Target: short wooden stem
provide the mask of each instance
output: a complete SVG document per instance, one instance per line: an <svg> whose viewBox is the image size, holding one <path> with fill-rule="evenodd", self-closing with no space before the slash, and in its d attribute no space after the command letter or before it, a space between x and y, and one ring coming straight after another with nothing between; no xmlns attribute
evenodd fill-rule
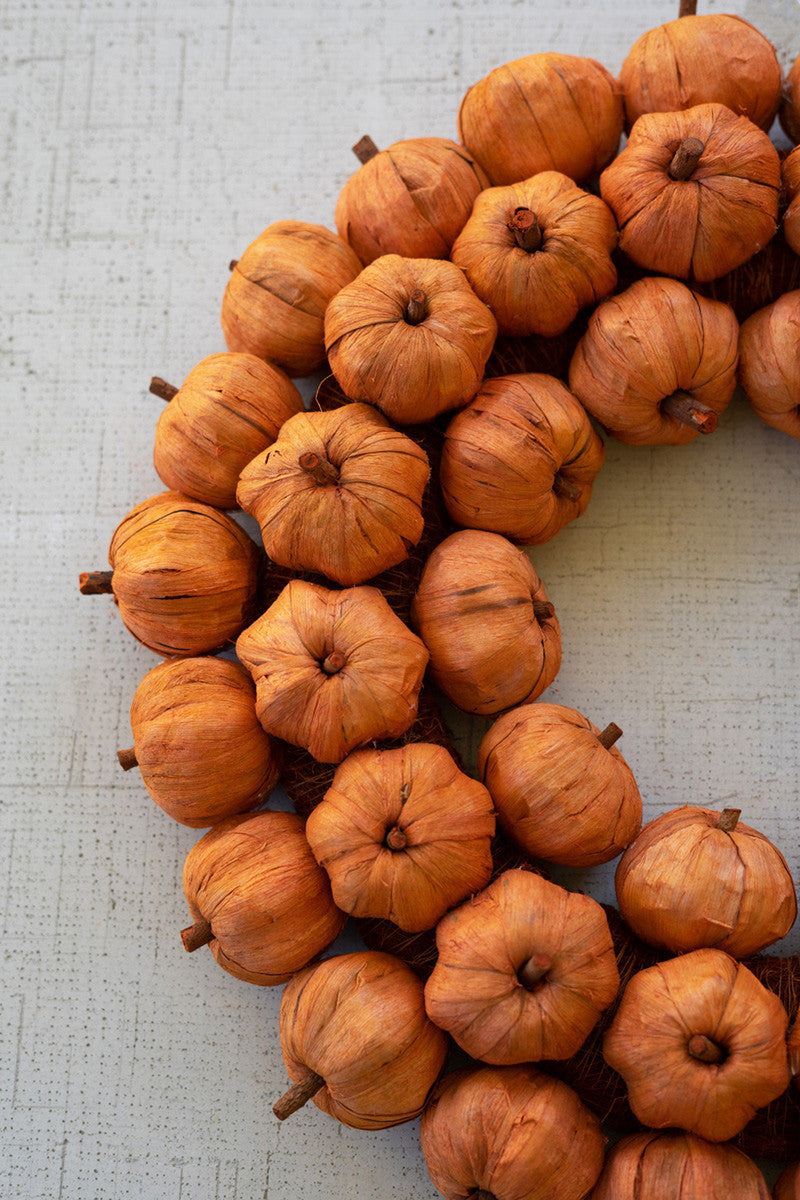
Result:
<svg viewBox="0 0 800 1200"><path fill-rule="evenodd" d="M231 259L229 262L229 271L232 272L238 264L239 260L237 259Z"/></svg>
<svg viewBox="0 0 800 1200"><path fill-rule="evenodd" d="M555 610L553 604L548 601L533 601L533 611L535 619L540 622L550 619L555 615Z"/></svg>
<svg viewBox="0 0 800 1200"><path fill-rule="evenodd" d="M400 851L406 848L407 844L407 836L403 830L396 826L388 831L385 840L386 847L393 851Z"/></svg>
<svg viewBox="0 0 800 1200"><path fill-rule="evenodd" d="M549 955L537 953L531 956L520 968L517 973L518 980L524 987L531 990L537 986L544 978L553 965L552 960Z"/></svg>
<svg viewBox="0 0 800 1200"><path fill-rule="evenodd" d="M168 402L176 395L179 389L159 377L152 377L150 382L149 389L151 393Z"/></svg>
<svg viewBox="0 0 800 1200"><path fill-rule="evenodd" d="M513 233L517 246L528 252L533 252L540 247L542 240L542 233L535 213L527 207L517 207L507 224L508 229Z"/></svg>
<svg viewBox="0 0 800 1200"><path fill-rule="evenodd" d="M732 832L736 827L741 813L741 809L726 808L720 816L716 824L716 828L725 832Z"/></svg>
<svg viewBox="0 0 800 1200"><path fill-rule="evenodd" d="M690 1038L687 1046L690 1056L699 1061L709 1064L718 1064L726 1057L725 1052L719 1045L704 1035L695 1035Z"/></svg>
<svg viewBox="0 0 800 1200"><path fill-rule="evenodd" d="M718 414L710 408L698 401L688 392L678 390L665 398L661 403L661 410L668 415L685 424L689 425L704 434L709 434L716 429L718 422Z"/></svg>
<svg viewBox="0 0 800 1200"><path fill-rule="evenodd" d="M557 497L568 499L573 502L577 502L581 499L582 492L581 488L567 480L558 472L554 478L552 490Z"/></svg>
<svg viewBox="0 0 800 1200"><path fill-rule="evenodd" d="M338 673L345 665L345 657L339 652L334 650L325 658L321 665L323 670L326 674L331 675Z"/></svg>
<svg viewBox="0 0 800 1200"><path fill-rule="evenodd" d="M338 482L340 473L337 467L325 459L312 452L307 452L300 455L298 462L301 468L306 472L319 484L325 485Z"/></svg>
<svg viewBox="0 0 800 1200"><path fill-rule="evenodd" d="M210 923L204 919L200 919L192 926L181 931L181 937L184 947L187 952L193 952L211 941L214 935L213 935Z"/></svg>
<svg viewBox="0 0 800 1200"><path fill-rule="evenodd" d="M362 164L366 164L380 152L377 146L369 135L364 135L352 148L352 150Z"/></svg>
<svg viewBox="0 0 800 1200"><path fill-rule="evenodd" d="M135 748L131 748L118 751L117 755L120 765L124 771L128 771L139 765L136 755Z"/></svg>
<svg viewBox="0 0 800 1200"><path fill-rule="evenodd" d="M597 736L599 742L605 749L610 749L618 739L622 736L623 732L619 726L612 722Z"/></svg>
<svg viewBox="0 0 800 1200"><path fill-rule="evenodd" d="M105 594L112 594L112 581L113 571L99 571L97 572L84 572L79 575L79 592L84 595Z"/></svg>
<svg viewBox="0 0 800 1200"><path fill-rule="evenodd" d="M479 1189L470 1194L468 1200L497 1200L494 1194L483 1189Z"/></svg>
<svg viewBox="0 0 800 1200"><path fill-rule="evenodd" d="M280 1120L286 1119L305 1105L325 1084L323 1077L314 1072L309 1072L308 1076L303 1080L293 1085L276 1103L273 1107L273 1113Z"/></svg>
<svg viewBox="0 0 800 1200"><path fill-rule="evenodd" d="M675 152L668 169L668 174L673 181L685 181L689 179L696 168L705 149L704 143L695 137L688 137L682 141Z"/></svg>
<svg viewBox="0 0 800 1200"><path fill-rule="evenodd" d="M426 315L427 309L427 296L423 289L417 287L410 295L405 314L405 319L408 324L417 325L423 321Z"/></svg>
<svg viewBox="0 0 800 1200"><path fill-rule="evenodd" d="M697 5L697 0L680 0L679 11L678 18L686 16L696 15Z"/></svg>

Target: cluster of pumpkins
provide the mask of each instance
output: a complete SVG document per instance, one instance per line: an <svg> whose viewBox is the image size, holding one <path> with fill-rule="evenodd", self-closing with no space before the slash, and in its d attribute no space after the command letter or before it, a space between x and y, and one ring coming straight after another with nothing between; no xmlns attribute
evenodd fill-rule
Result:
<svg viewBox="0 0 800 1200"><path fill-rule="evenodd" d="M380 152L367 138L335 210L337 232L293 220L270 225L232 265L221 314L228 351L202 360L178 389L155 379L150 389L167 401L156 428L155 467L167 490L132 509L112 535L109 571L82 575L82 592L112 592L127 629L165 660L145 675L132 702L133 748L119 754L171 818L207 832L188 855L183 880L193 923L181 936L188 951L207 945L222 968L259 986L284 985L279 1035L292 1088L274 1107L283 1119L309 1100L349 1126L377 1130L422 1115L421 1143L433 1184L451 1200L655 1200L662 1197L767 1197L763 1176L731 1139L788 1089L800 1066L800 1038L781 999L743 962L786 934L797 914L794 884L780 852L732 810L678 809L641 828L642 802L613 723L602 729L568 707L536 702L561 666L561 633L553 605L521 545L542 544L585 510L605 449L594 424L628 444L683 443L712 432L739 379L760 417L800 437L800 291L782 295L740 323L718 291L777 236L799 253L800 147L781 161L766 132L778 111L789 136L799 133L800 67L783 83L773 47L740 17L686 14L638 40L616 80L595 60L539 53L495 69L463 97L458 144L441 138L408 139ZM571 1061L598 1028L606 1063L619 1075L642 1131L607 1149L598 1117L568 1084L532 1064ZM548 882L538 862L589 866L618 858L617 895L627 929L659 952L621 986L620 953L600 904ZM465 712L491 718L472 779L443 744L418 734L427 680ZM424 970L383 949L320 958L350 917L375 921L434 947ZM289 762L313 764L317 794L304 817L264 807ZM336 382L309 412L291 380L327 365ZM563 335L572 341L562 379L536 366ZM503 339L534 363L512 374L494 369ZM262 548L225 512L239 507L259 521ZM800 1197L800 1166L783 1174L774 1197ZM443 1074L451 1041L475 1062ZM238 661L215 655L234 641Z"/></svg>

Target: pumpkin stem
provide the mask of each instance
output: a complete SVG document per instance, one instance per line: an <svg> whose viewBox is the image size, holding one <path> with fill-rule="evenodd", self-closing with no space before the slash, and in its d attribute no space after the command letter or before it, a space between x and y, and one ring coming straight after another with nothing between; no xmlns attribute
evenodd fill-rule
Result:
<svg viewBox="0 0 800 1200"><path fill-rule="evenodd" d="M665 398L661 403L661 408L663 412L681 422L689 425L704 434L709 434L716 429L718 422L718 415L714 410L699 402L689 392L678 390Z"/></svg>
<svg viewBox="0 0 800 1200"><path fill-rule="evenodd" d="M323 670L326 674L331 675L338 673L345 665L345 657L338 651L334 650L324 659L321 665Z"/></svg>
<svg viewBox="0 0 800 1200"><path fill-rule="evenodd" d="M123 770L127 771L137 766L138 762L134 748L132 748L118 751L117 755L120 765Z"/></svg>
<svg viewBox="0 0 800 1200"><path fill-rule="evenodd" d="M697 5L697 0L680 0L679 12L678 16L680 17L696 15Z"/></svg>
<svg viewBox="0 0 800 1200"><path fill-rule="evenodd" d="M229 263L229 271L232 272L238 264L239 259L231 259Z"/></svg>
<svg viewBox="0 0 800 1200"><path fill-rule="evenodd" d="M578 502L581 498L582 492L581 488L567 480L563 475L557 472L554 478L552 490L557 497L569 499L574 502Z"/></svg>
<svg viewBox="0 0 800 1200"><path fill-rule="evenodd" d="M427 310L427 296L423 289L417 288L411 292L404 316L407 323L413 325L418 325L424 320Z"/></svg>
<svg viewBox="0 0 800 1200"><path fill-rule="evenodd" d="M168 402L176 395L179 389L168 383L160 377L152 377L150 382L149 389L151 393Z"/></svg>
<svg viewBox="0 0 800 1200"><path fill-rule="evenodd" d="M276 1103L273 1107L273 1113L280 1120L286 1119L305 1105L325 1084L323 1077L313 1071L309 1071L308 1075L301 1081L293 1085Z"/></svg>
<svg viewBox="0 0 800 1200"><path fill-rule="evenodd" d="M528 252L533 252L540 247L542 240L542 232L535 213L527 207L522 206L515 209L513 214L507 224L508 229L513 233L517 246Z"/></svg>
<svg viewBox="0 0 800 1200"><path fill-rule="evenodd" d="M723 1048L704 1035L697 1035L691 1037L687 1045L688 1053L697 1060L709 1064L717 1064L725 1060L726 1054Z"/></svg>
<svg viewBox="0 0 800 1200"><path fill-rule="evenodd" d="M668 172L670 178L676 181L687 181L694 171L705 149L705 144L696 137L687 137L680 143L669 165Z"/></svg>
<svg viewBox="0 0 800 1200"><path fill-rule="evenodd" d="M112 571L99 571L97 572L84 572L79 575L79 589L80 593L85 595L104 594L108 594L112 593Z"/></svg>
<svg viewBox="0 0 800 1200"><path fill-rule="evenodd" d="M299 456L299 466L310 475L317 483L322 485L336 483L339 478L339 469L326 459L319 457L315 452L306 452Z"/></svg>
<svg viewBox="0 0 800 1200"><path fill-rule="evenodd" d="M497 1200L494 1194L483 1189L479 1189L470 1194L468 1200Z"/></svg>
<svg viewBox="0 0 800 1200"><path fill-rule="evenodd" d="M622 736L623 732L619 726L612 722L597 736L599 742L605 749L610 749L618 739Z"/></svg>
<svg viewBox="0 0 800 1200"><path fill-rule="evenodd" d="M725 832L732 832L736 827L741 813L741 809L725 808L716 823L716 828Z"/></svg>
<svg viewBox="0 0 800 1200"><path fill-rule="evenodd" d="M352 146L352 150L362 164L365 164L378 154L379 150L377 146L369 135L363 135L356 144Z"/></svg>
<svg viewBox="0 0 800 1200"><path fill-rule="evenodd" d="M184 947L187 952L192 952L209 943L214 936L210 924L205 918L202 918L193 925L181 931L181 937Z"/></svg>
<svg viewBox="0 0 800 1200"><path fill-rule="evenodd" d="M541 983L553 965L552 960L547 954L533 954L519 969L516 975L519 981L527 990L533 990Z"/></svg>
<svg viewBox="0 0 800 1200"><path fill-rule="evenodd" d="M550 619L555 615L555 610L553 604L548 601L533 601L533 611L535 619L539 622Z"/></svg>
<svg viewBox="0 0 800 1200"><path fill-rule="evenodd" d="M395 825L388 832L385 839L385 846L393 851L400 851L406 848L407 844L407 837L404 831Z"/></svg>

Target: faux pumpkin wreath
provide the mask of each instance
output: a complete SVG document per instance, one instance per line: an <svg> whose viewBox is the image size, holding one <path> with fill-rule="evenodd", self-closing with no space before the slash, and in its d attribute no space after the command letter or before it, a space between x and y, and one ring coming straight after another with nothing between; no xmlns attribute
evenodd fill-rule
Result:
<svg viewBox="0 0 800 1200"><path fill-rule="evenodd" d="M339 234L292 220L269 227L235 263L223 305L225 403L163 421L156 462L169 484L210 474L209 462L242 463L237 498L261 518L273 561L215 503L229 505L237 471L201 494L168 491L136 507L112 534L109 571L82 575L82 592L112 592L129 631L171 664L183 659L180 702L155 705L162 735L148 741L141 696L135 706L135 749L120 753L123 767L139 766L164 811L209 830L188 857L184 879L193 924L182 932L187 951L207 946L224 969L261 987L287 984L280 1023L291 1090L275 1107L281 1120L308 1101L352 1127L379 1129L423 1114L423 1149L442 1194L472 1200L608 1195L597 1116L632 1117L654 1129L685 1128L687 1139L659 1140L660 1186L685 1168L698 1136L779 1157L800 1147L800 1109L788 1084L800 1067L794 1033L800 978L785 960L735 961L781 937L797 913L793 886L778 851L757 833L745 855L737 815L708 813L697 842L666 850L663 887L652 887L654 856L684 823L665 814L667 833L636 836L641 805L613 723L601 729L580 713L528 729L528 712L561 663L558 617L535 571L498 572L521 555L514 545L546 541L585 510L604 456L601 433L628 443L683 443L713 432L735 386L740 320L771 303L770 319L751 324L746 360L765 385L755 411L773 414L781 388L799 403L781 363L780 297L800 274L778 232L778 155L745 113L775 111L774 62L753 30L765 95L726 71L724 107L714 93L682 97L680 111L634 113L634 101L598 62L566 55L536 54L494 70L464 97L458 123L467 150L404 149L405 189L417 162L458 178L464 229L476 180L493 184L493 241L522 278L536 255L552 258L550 287L565 289L563 312L598 305L573 323L503 319L502 329L559 329L559 337L497 338L492 302L550 306L551 296L483 278L475 296L456 229L439 238L453 262L404 256L382 231L365 229L381 173L366 174L339 205ZM441 788L402 746L449 744L430 681L466 710L496 717L476 782L465 778L462 827L436 808ZM604 861L632 842L646 886L622 867L620 887L644 947L618 917L541 880L529 847L558 843L557 863ZM574 296L584 209L607 245L621 235L614 265ZM236 740L243 721L260 757L236 807L219 803L237 769L234 752L209 753L208 744ZM584 185L602 172L601 199L564 185L570 221L534 211L539 173ZM328 355L333 374L316 393L319 416L299 416L289 375L309 371ZM697 56L729 35L709 18L682 14L680 55ZM724 1196L747 1171L733 1152L693 1158ZM344 922L343 895L369 950L318 961ZM739 945L727 911L775 907L766 935ZM512 1125L530 1120L545 1131L539 1152L519 1179ZM202 659L234 641L255 687L235 669L208 680ZM304 838L302 820L336 801L337 841ZM669 921L705 931L687 952L662 964ZM277 764L298 816L275 819L264 804ZM443 1077L447 1029L482 1062ZM656 77L677 69L656 35L640 53ZM471 548L442 581L436 570L446 536ZM773 291L757 297L745 281L758 254ZM450 755L431 749L428 758L457 790L459 772ZM516 651L537 677L504 691ZM412 865L433 897L422 907L400 891L415 886ZM232 724L228 688L253 709ZM192 393L189 379L181 390L155 385L170 405ZM369 783L346 789L354 754ZM347 874L368 879L369 903L353 892ZM622 1157L616 1153L614 1195L626 1195ZM735 865L714 871L715 838ZM458 995L465 976L481 1029ZM549 1122L580 1131L571 1141L546 1132ZM630 149L613 158L628 111ZM512 892L517 928L499 900ZM589 977L585 996L569 982Z"/></svg>

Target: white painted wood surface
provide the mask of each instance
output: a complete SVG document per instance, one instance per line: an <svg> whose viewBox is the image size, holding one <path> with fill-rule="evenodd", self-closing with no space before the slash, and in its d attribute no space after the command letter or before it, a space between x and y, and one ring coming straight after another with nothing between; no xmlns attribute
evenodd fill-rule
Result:
<svg viewBox="0 0 800 1200"><path fill-rule="evenodd" d="M348 147L367 130L380 145L420 133L455 137L457 103L468 86L501 62L545 48L596 56L615 72L636 35L676 14L677 0L624 0L606 7L580 0L514 3L455 0L266 3L244 0L8 0L2 7L2 348L4 424L0 450L5 625L0 752L0 877L3 921L0 1031L0 1195L18 1200L257 1200L344 1199L417 1200L435 1196L419 1152L417 1123L379 1134L350 1132L311 1108L279 1128L269 1109L286 1081L277 1042L278 993L235 981L205 953L186 956L176 933L188 920L180 882L183 859L198 835L169 821L150 801L136 774L122 775L115 751L131 742L127 711L134 688L157 659L128 636L108 598L78 596L78 571L104 568L112 528L133 505L161 488L150 459L160 402L146 393L153 372L179 383L199 359L224 347L217 317L229 262L271 221L291 217L332 225L336 196L356 164ZM797 443L761 426L738 396L715 435L682 449L627 449L612 443L587 516L531 555L559 611L565 640L564 669L547 697L624 727L623 750L637 775L649 817L685 801L742 806L746 819L777 841L798 875L798 669L800 665L800 497ZM750 0L739 9L778 45L785 65L800 51L796 0ZM572 882L610 900L611 871L572 876ZM728 4L709 0L700 11L726 11ZM795 933L777 951L800 946Z"/></svg>

